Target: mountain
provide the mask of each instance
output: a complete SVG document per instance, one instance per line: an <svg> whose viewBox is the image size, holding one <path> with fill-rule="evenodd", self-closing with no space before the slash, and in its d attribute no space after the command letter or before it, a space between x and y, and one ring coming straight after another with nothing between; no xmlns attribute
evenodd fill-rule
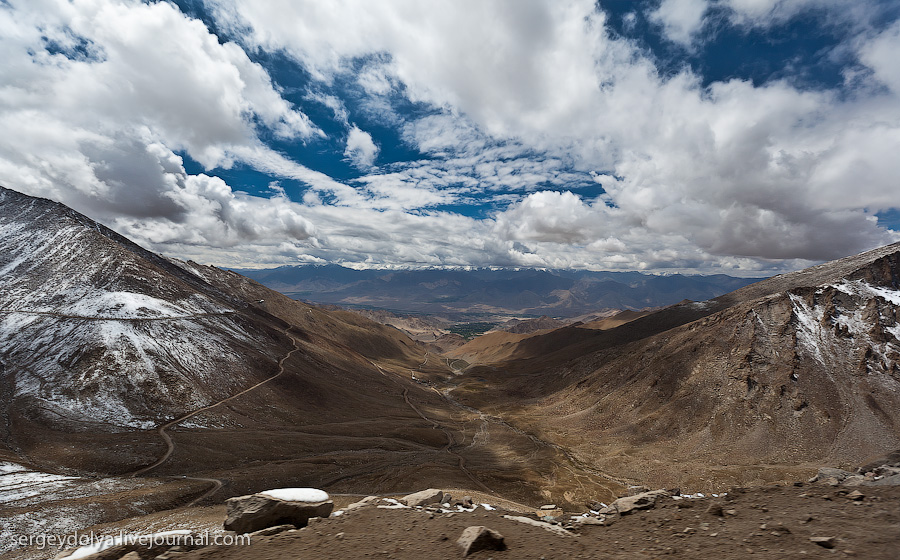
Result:
<svg viewBox="0 0 900 560"><path fill-rule="evenodd" d="M624 483L581 472L576 464L558 473L554 465L570 463L563 450L446 396L445 381L455 378L452 363L397 330L347 311L319 307L296 301L233 272L159 256L61 204L0 188L0 524L22 534L44 531L64 532L133 515L197 503L220 503L228 497L279 487L319 487L334 493L384 493L438 486L486 491L521 501L611 499ZM21 480L33 481L38 493L18 491Z"/></svg>
<svg viewBox="0 0 900 560"><path fill-rule="evenodd" d="M172 429L249 426L263 409L265 422L276 432L307 424L353 422L363 438L369 431L358 426L366 418L381 417L386 409L408 410L396 381L382 372L421 364L426 351L400 332L347 312L322 310L285 297L235 273L158 256L61 204L0 188L0 411L0 442L20 460L43 468L119 474L150 464L165 450L155 429L166 422L212 406ZM176 452L160 472L177 462L192 471L223 460L217 453L238 445L233 434L218 433L224 440L208 444L191 458ZM224 407L216 403L258 385L259 389ZM397 423L415 421L411 411L397 415Z"/></svg>
<svg viewBox="0 0 900 560"><path fill-rule="evenodd" d="M651 313L610 329L596 331L577 324L516 341L466 354L502 357L490 364L470 367L452 394L458 399L572 451L577 459L613 476L642 471L649 486L719 486L786 480L802 475L813 464L861 465L867 457L900 448L900 423L893 412L900 409L900 243L764 281L706 302L686 302ZM452 351L458 356L466 351L465 346Z"/></svg>
<svg viewBox="0 0 900 560"><path fill-rule="evenodd" d="M396 311L435 314L491 314L548 315L560 317L573 317L605 308L640 309L673 304L684 299L706 300L750 284L758 279L735 278L724 275L696 276L673 275L661 276L630 272L613 272L479 269L473 270L352 270L336 265L315 266L311 265L263 270L238 270L243 274L292 297L320 303L389 309Z"/></svg>

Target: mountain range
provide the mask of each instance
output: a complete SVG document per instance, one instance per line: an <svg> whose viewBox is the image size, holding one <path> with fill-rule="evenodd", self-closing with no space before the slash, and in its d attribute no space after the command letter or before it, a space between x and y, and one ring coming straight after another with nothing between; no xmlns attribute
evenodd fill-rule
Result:
<svg viewBox="0 0 900 560"><path fill-rule="evenodd" d="M408 270L354 270L335 265L310 265L236 271L290 297L314 302L356 307L371 307L403 312L437 315L509 315L574 317L604 309L638 309L670 305L686 299L702 301L735 290L759 279L737 278L724 275L654 275L635 272L597 272L578 270L490 269L454 270L438 269Z"/></svg>
<svg viewBox="0 0 900 560"><path fill-rule="evenodd" d="M581 508L625 494L631 484L715 493L731 486L793 481L813 474L819 465L852 466L900 448L900 278L900 243L747 285L717 297L565 324L544 317L508 332L491 333L439 353L394 328L342 309L299 302L234 272L157 255L61 204L0 188L0 497L2 526L21 532L81 528L182 505L221 503L225 498L277 487L317 487L338 495L401 493L431 486L479 492L521 504L552 503ZM582 273L475 271L448 275L444 286L479 286L479 298L510 281L514 293L537 293L543 284L570 290ZM425 293L438 271L391 273L368 271L370 284L391 286L392 295ZM657 286L687 279L634 275L634 282Z"/></svg>

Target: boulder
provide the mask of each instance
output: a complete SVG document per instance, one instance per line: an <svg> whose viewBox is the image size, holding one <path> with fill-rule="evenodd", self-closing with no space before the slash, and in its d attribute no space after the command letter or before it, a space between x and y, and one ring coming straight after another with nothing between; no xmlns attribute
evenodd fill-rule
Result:
<svg viewBox="0 0 900 560"><path fill-rule="evenodd" d="M417 506L423 506L435 503L441 503L444 498L444 495L442 491L438 489L428 489L405 496L399 499L400 502L408 506L414 507Z"/></svg>
<svg viewBox="0 0 900 560"><path fill-rule="evenodd" d="M808 539L813 543L824 548L829 549L834 548L835 544L835 538L830 536L829 537L819 536L815 536Z"/></svg>
<svg viewBox="0 0 900 560"><path fill-rule="evenodd" d="M225 529L241 534L254 532L271 527L288 524L304 528L312 517L328 517L333 509L333 503L324 491L312 489L279 489L256 494L237 497L226 500L227 518L224 524Z"/></svg>
<svg viewBox="0 0 900 560"><path fill-rule="evenodd" d="M565 512L560 508L547 510L542 508L541 510L537 510L534 512L536 517L543 520L554 520L563 516Z"/></svg>
<svg viewBox="0 0 900 560"><path fill-rule="evenodd" d="M284 532L297 529L297 527L291 524L282 524L284 525L271 526L248 534L252 543L252 538L258 537L271 536Z"/></svg>
<svg viewBox="0 0 900 560"><path fill-rule="evenodd" d="M505 550L504 538L500 533L482 526L471 526L466 528L456 542L463 549L463 556L468 556L469 554L483 550Z"/></svg>
<svg viewBox="0 0 900 560"><path fill-rule="evenodd" d="M621 515L627 514L634 510L648 509L654 507L658 498L670 496L668 492L664 490L656 490L645 492L631 496L623 497L614 501L608 509L614 510Z"/></svg>
<svg viewBox="0 0 900 560"><path fill-rule="evenodd" d="M882 478L883 479L875 480L861 484L864 486L900 486L900 474L895 474L895 475Z"/></svg>
<svg viewBox="0 0 900 560"><path fill-rule="evenodd" d="M809 481L814 482L820 481L821 482L827 481L830 479L834 479L839 483L850 477L858 476L855 473L836 468L826 467L821 467L818 470L818 474Z"/></svg>
<svg viewBox="0 0 900 560"><path fill-rule="evenodd" d="M355 510L365 506L374 505L382 498L375 496L367 496L361 500L353 503L344 508L344 511L347 512Z"/></svg>
<svg viewBox="0 0 900 560"><path fill-rule="evenodd" d="M503 518L540 528L561 536L571 537L575 536L561 527L552 524L522 516L503 515Z"/></svg>
<svg viewBox="0 0 900 560"><path fill-rule="evenodd" d="M588 516L590 517L579 517L573 521L579 524L584 525L592 525L605 526L609 524L603 519L598 518Z"/></svg>

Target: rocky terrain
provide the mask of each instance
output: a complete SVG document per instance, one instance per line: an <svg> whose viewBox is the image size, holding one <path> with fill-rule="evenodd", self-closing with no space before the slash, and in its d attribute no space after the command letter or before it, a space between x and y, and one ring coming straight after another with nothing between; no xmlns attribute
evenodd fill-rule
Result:
<svg viewBox="0 0 900 560"><path fill-rule="evenodd" d="M99 543L60 553L60 558L95 560L195 558L366 558L536 558L743 558L828 557L895 558L900 538L900 451L851 472L823 467L811 481L751 488L733 487L722 493L684 495L677 489L662 490L630 489L628 494L608 504L586 504L581 511L566 511L552 503L530 508L477 492L425 490L404 496L355 498L331 496L317 489L281 489L229 499L223 526L221 508L190 518L186 516L151 535L136 535L122 526L117 541L98 539ZM98 527L97 535L116 533Z"/></svg>
<svg viewBox="0 0 900 560"><path fill-rule="evenodd" d="M877 458L900 448L900 287L900 244L759 282L707 301L686 301L661 309L588 317L561 327L550 318L524 323L521 333L496 331L462 344L444 334L426 346L399 330L354 313L295 301L236 273L155 255L63 205L1 189L0 198L0 553L5 558L44 558L33 546L19 545L18 536L91 530L190 531L203 527L223 533L224 500L273 488L310 487L330 493L337 511L367 495L396 499L421 488L446 488L456 499L446 507L377 502L291 532L263 537L250 549L194 550L184 557L309 557L327 550L402 558L460 556L456 540L469 526L483 526L504 536L506 550L475 552L475 557L591 557L607 554L639 558L668 554L734 557L837 554L887 558L897 548L897 494ZM620 498L649 489L666 489L652 495L652 508L622 515ZM553 530L504 517L554 518ZM497 509L455 503L462 495ZM824 465L843 470L821 471L816 482L804 482Z"/></svg>
<svg viewBox="0 0 900 560"><path fill-rule="evenodd" d="M900 302L900 245L892 245L872 252L767 280L707 302L685 302L606 330L590 330L572 326L522 340L506 350L504 359L469 369L452 394L457 400L484 410L571 451L577 459L615 477L639 471L650 485L703 487L757 484L794 479L817 464L851 465L900 446L900 426L891 412L900 409L900 384L898 306Z"/></svg>
<svg viewBox="0 0 900 560"><path fill-rule="evenodd" d="M455 375L449 363L397 330L344 311L323 309L289 299L235 273L154 255L64 205L0 190L0 299L0 489L0 553L11 551L10 535L70 531L178 506L219 503L228 497L279 486L315 486L333 493L388 493L441 484L488 490L529 502L580 486L604 494L621 485L599 477L589 480L574 472L556 472L551 466L564 459L562 451L506 424L489 422L479 411L458 404L443 393L441 383Z"/></svg>

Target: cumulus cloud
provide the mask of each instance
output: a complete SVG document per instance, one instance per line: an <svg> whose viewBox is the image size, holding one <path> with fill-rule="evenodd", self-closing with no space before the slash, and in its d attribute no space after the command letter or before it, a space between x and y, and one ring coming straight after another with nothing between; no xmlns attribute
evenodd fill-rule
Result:
<svg viewBox="0 0 900 560"><path fill-rule="evenodd" d="M123 0L39 0L0 3L0 127L16 133L0 136L0 180L8 186L61 200L109 223L158 250L225 265L263 264L334 261L355 265L480 265L703 270L750 274L799 266L813 260L836 257L898 239L874 220L871 213L897 206L900 169L900 76L892 59L900 44L898 24L875 29L876 3L815 0L663 0L651 15L671 41L694 46L711 10L724 10L733 25L755 27L776 26L809 9L856 30L844 46L855 62L843 91L802 91L783 81L756 84L740 80L707 84L689 69L662 76L653 60L634 43L610 33L605 14L593 0L526 0L511 10L501 2L385 0L375 10L365 1L265 3L248 0L208 0L215 19L240 44L223 40L167 2L147 4ZM247 52L285 53L312 76L305 99L326 106L347 132L344 156L363 176L344 182L304 166L266 145L261 138L313 143L324 133L287 99L265 70ZM178 154L185 153L209 169L239 164L304 184L303 203L291 202L282 190L267 198L244 195L216 177L187 174ZM380 146L354 122L390 126L422 159L376 165ZM436 209L477 199L497 201L496 212L476 218ZM354 104L338 96L337 84L352 84ZM420 108L413 114L397 110L397 101Z"/></svg>
<svg viewBox="0 0 900 560"><path fill-rule="evenodd" d="M302 141L320 133L307 117L284 100L264 69L251 61L240 46L221 42L199 21L190 19L168 3L145 4L123 1L70 2L43 0L35 2L11 2L0 7L2 72L3 94L0 98L0 125L8 132L0 138L0 180L5 185L60 200L150 242L180 241L191 244L233 245L241 240L277 235L300 239L310 238L314 227L278 197L269 200L236 194L221 179L187 175L175 150L182 150L207 167L227 167L238 161L255 163L273 155L258 139L259 127L279 138Z"/></svg>
<svg viewBox="0 0 900 560"><path fill-rule="evenodd" d="M372 167L379 150L369 133L363 131L354 125L351 128L348 134L344 155L351 161L354 166L364 169Z"/></svg>
<svg viewBox="0 0 900 560"><path fill-rule="evenodd" d="M649 19L662 26L666 37L671 41L687 46L691 44L695 35L700 31L704 22L704 16L709 6L708 0L663 0L658 7L649 14Z"/></svg>

